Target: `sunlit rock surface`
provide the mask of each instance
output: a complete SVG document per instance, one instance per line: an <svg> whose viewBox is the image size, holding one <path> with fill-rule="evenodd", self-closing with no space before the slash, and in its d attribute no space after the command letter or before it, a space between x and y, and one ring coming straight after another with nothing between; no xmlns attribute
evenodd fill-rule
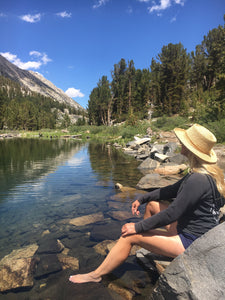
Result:
<svg viewBox="0 0 225 300"><path fill-rule="evenodd" d="M2 292L16 289L21 288L31 288L33 285L33 274L35 263L33 257L38 248L38 244L33 244L27 246L20 249L14 250L8 255L3 258L0 262L0 291Z"/></svg>

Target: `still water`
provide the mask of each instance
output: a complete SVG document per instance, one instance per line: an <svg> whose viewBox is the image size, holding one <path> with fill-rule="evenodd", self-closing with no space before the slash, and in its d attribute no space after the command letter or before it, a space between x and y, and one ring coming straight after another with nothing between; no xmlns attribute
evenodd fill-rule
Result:
<svg viewBox="0 0 225 300"><path fill-rule="evenodd" d="M118 182L126 186L135 187L142 175L137 171L138 162L133 158L126 156L121 152L107 145L92 143L83 143L71 140L34 140L13 139L0 141L0 259L14 250L35 243L40 244L44 232L48 232L49 239L54 238L59 239L69 250L69 255L79 258L80 269L85 271L98 265L104 257L95 251L94 247L99 241L91 239L90 233L94 225L112 226L112 230L121 226L124 222L114 219L109 215L113 208L108 205L111 198L119 192L113 186ZM0 299L50 299L54 300L73 299L125 299L106 288L112 278L104 281L100 284L88 284L79 286L68 283L68 276L71 275L71 270L64 270L34 281L34 287L26 291L11 292L4 294L0 294ZM104 221L79 227L70 226L63 221L82 216L100 212L104 213ZM136 262L132 262L129 266L125 264L120 271L125 272L127 266L135 272L139 272ZM131 206L131 200L123 204L128 210ZM140 294L138 299L144 299Z"/></svg>

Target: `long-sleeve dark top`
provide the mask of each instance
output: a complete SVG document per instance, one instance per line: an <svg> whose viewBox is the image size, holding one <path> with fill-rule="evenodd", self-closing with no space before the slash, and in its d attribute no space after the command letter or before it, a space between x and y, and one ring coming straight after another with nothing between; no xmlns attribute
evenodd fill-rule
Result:
<svg viewBox="0 0 225 300"><path fill-rule="evenodd" d="M135 228L137 233L143 232L170 224L175 221L178 221L177 228L178 233L186 232L194 235L198 237L200 236L215 226L219 223L219 208L216 207L213 195L213 191L209 180L205 174L195 173L190 173L174 184L163 188L157 189L142 196L137 200L142 204L151 201L167 200L172 198L176 198L169 206L168 208L154 215L135 224ZM215 184L214 185L217 195L220 195Z"/></svg>

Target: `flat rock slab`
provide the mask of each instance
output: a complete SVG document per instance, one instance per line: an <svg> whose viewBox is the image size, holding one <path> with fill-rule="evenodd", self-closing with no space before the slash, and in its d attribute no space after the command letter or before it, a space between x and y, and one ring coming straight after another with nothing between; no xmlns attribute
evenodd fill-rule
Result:
<svg viewBox="0 0 225 300"><path fill-rule="evenodd" d="M113 208L119 210L121 210L125 208L129 208L130 206L130 204L125 203L117 201L108 201L107 204L109 207L109 208Z"/></svg>
<svg viewBox="0 0 225 300"><path fill-rule="evenodd" d="M159 161L159 162L163 162L167 160L168 160L169 156L159 153L155 153L154 155L155 159Z"/></svg>
<svg viewBox="0 0 225 300"><path fill-rule="evenodd" d="M39 261L37 265L37 268L35 272L35 278L39 279L45 277L50 274L58 272L62 270L62 267L60 262L56 254L50 254L46 255L42 255L39 257Z"/></svg>
<svg viewBox="0 0 225 300"><path fill-rule="evenodd" d="M39 247L37 251L38 254L50 254L59 253L63 251L64 247L60 241L56 239L50 239L47 237L45 237L39 241Z"/></svg>
<svg viewBox="0 0 225 300"><path fill-rule="evenodd" d="M104 217L102 213L101 212L99 213L87 215L80 217L75 218L70 220L69 223L70 224L77 226L83 226L94 223L101 221L105 220L104 219Z"/></svg>
<svg viewBox="0 0 225 300"><path fill-rule="evenodd" d="M100 254L104 256L107 255L116 244L118 240L112 241L114 240L106 240L104 241L103 241L94 246L95 251ZM136 255L136 252L142 247L135 245L131 248L131 250L128 256Z"/></svg>
<svg viewBox="0 0 225 300"><path fill-rule="evenodd" d="M155 169L154 172L155 173L162 175L174 175L182 173L186 168L187 170L187 166L184 164L180 164L182 165L169 165L163 166L163 165Z"/></svg>
<svg viewBox="0 0 225 300"><path fill-rule="evenodd" d="M134 143L138 145L141 145L150 141L152 139L148 138L142 138L134 137L135 139Z"/></svg>
<svg viewBox="0 0 225 300"><path fill-rule="evenodd" d="M113 223L102 225L94 225L91 231L90 237L92 240L100 242L100 241L107 240L107 239L114 240L119 238L121 234L121 228L122 226L116 222L111 222Z"/></svg>
<svg viewBox="0 0 225 300"><path fill-rule="evenodd" d="M141 178L137 185L138 188L143 189L149 189L165 187L166 186L175 183L180 178L176 177L171 177L161 176L158 174L148 174Z"/></svg>
<svg viewBox="0 0 225 300"><path fill-rule="evenodd" d="M158 167L159 167L160 163L157 161L149 157L145 159L138 167L138 169L142 171L143 170L153 170Z"/></svg>
<svg viewBox="0 0 225 300"><path fill-rule="evenodd" d="M109 215L114 219L121 221L129 219L133 217L132 212L131 214L130 210L128 211L111 211L107 214Z"/></svg>

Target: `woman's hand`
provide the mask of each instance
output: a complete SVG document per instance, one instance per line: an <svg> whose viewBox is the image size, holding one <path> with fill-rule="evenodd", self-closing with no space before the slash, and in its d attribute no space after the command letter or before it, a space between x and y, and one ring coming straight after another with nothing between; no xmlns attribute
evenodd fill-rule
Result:
<svg viewBox="0 0 225 300"><path fill-rule="evenodd" d="M140 213L139 209L138 209L140 205L140 202L137 200L133 202L132 205L132 214L135 215L136 213L137 217Z"/></svg>
<svg viewBox="0 0 225 300"><path fill-rule="evenodd" d="M127 224L123 225L122 229L121 232L122 230L122 235L123 237L128 235L135 234L136 234L135 225L135 223L125 223Z"/></svg>

